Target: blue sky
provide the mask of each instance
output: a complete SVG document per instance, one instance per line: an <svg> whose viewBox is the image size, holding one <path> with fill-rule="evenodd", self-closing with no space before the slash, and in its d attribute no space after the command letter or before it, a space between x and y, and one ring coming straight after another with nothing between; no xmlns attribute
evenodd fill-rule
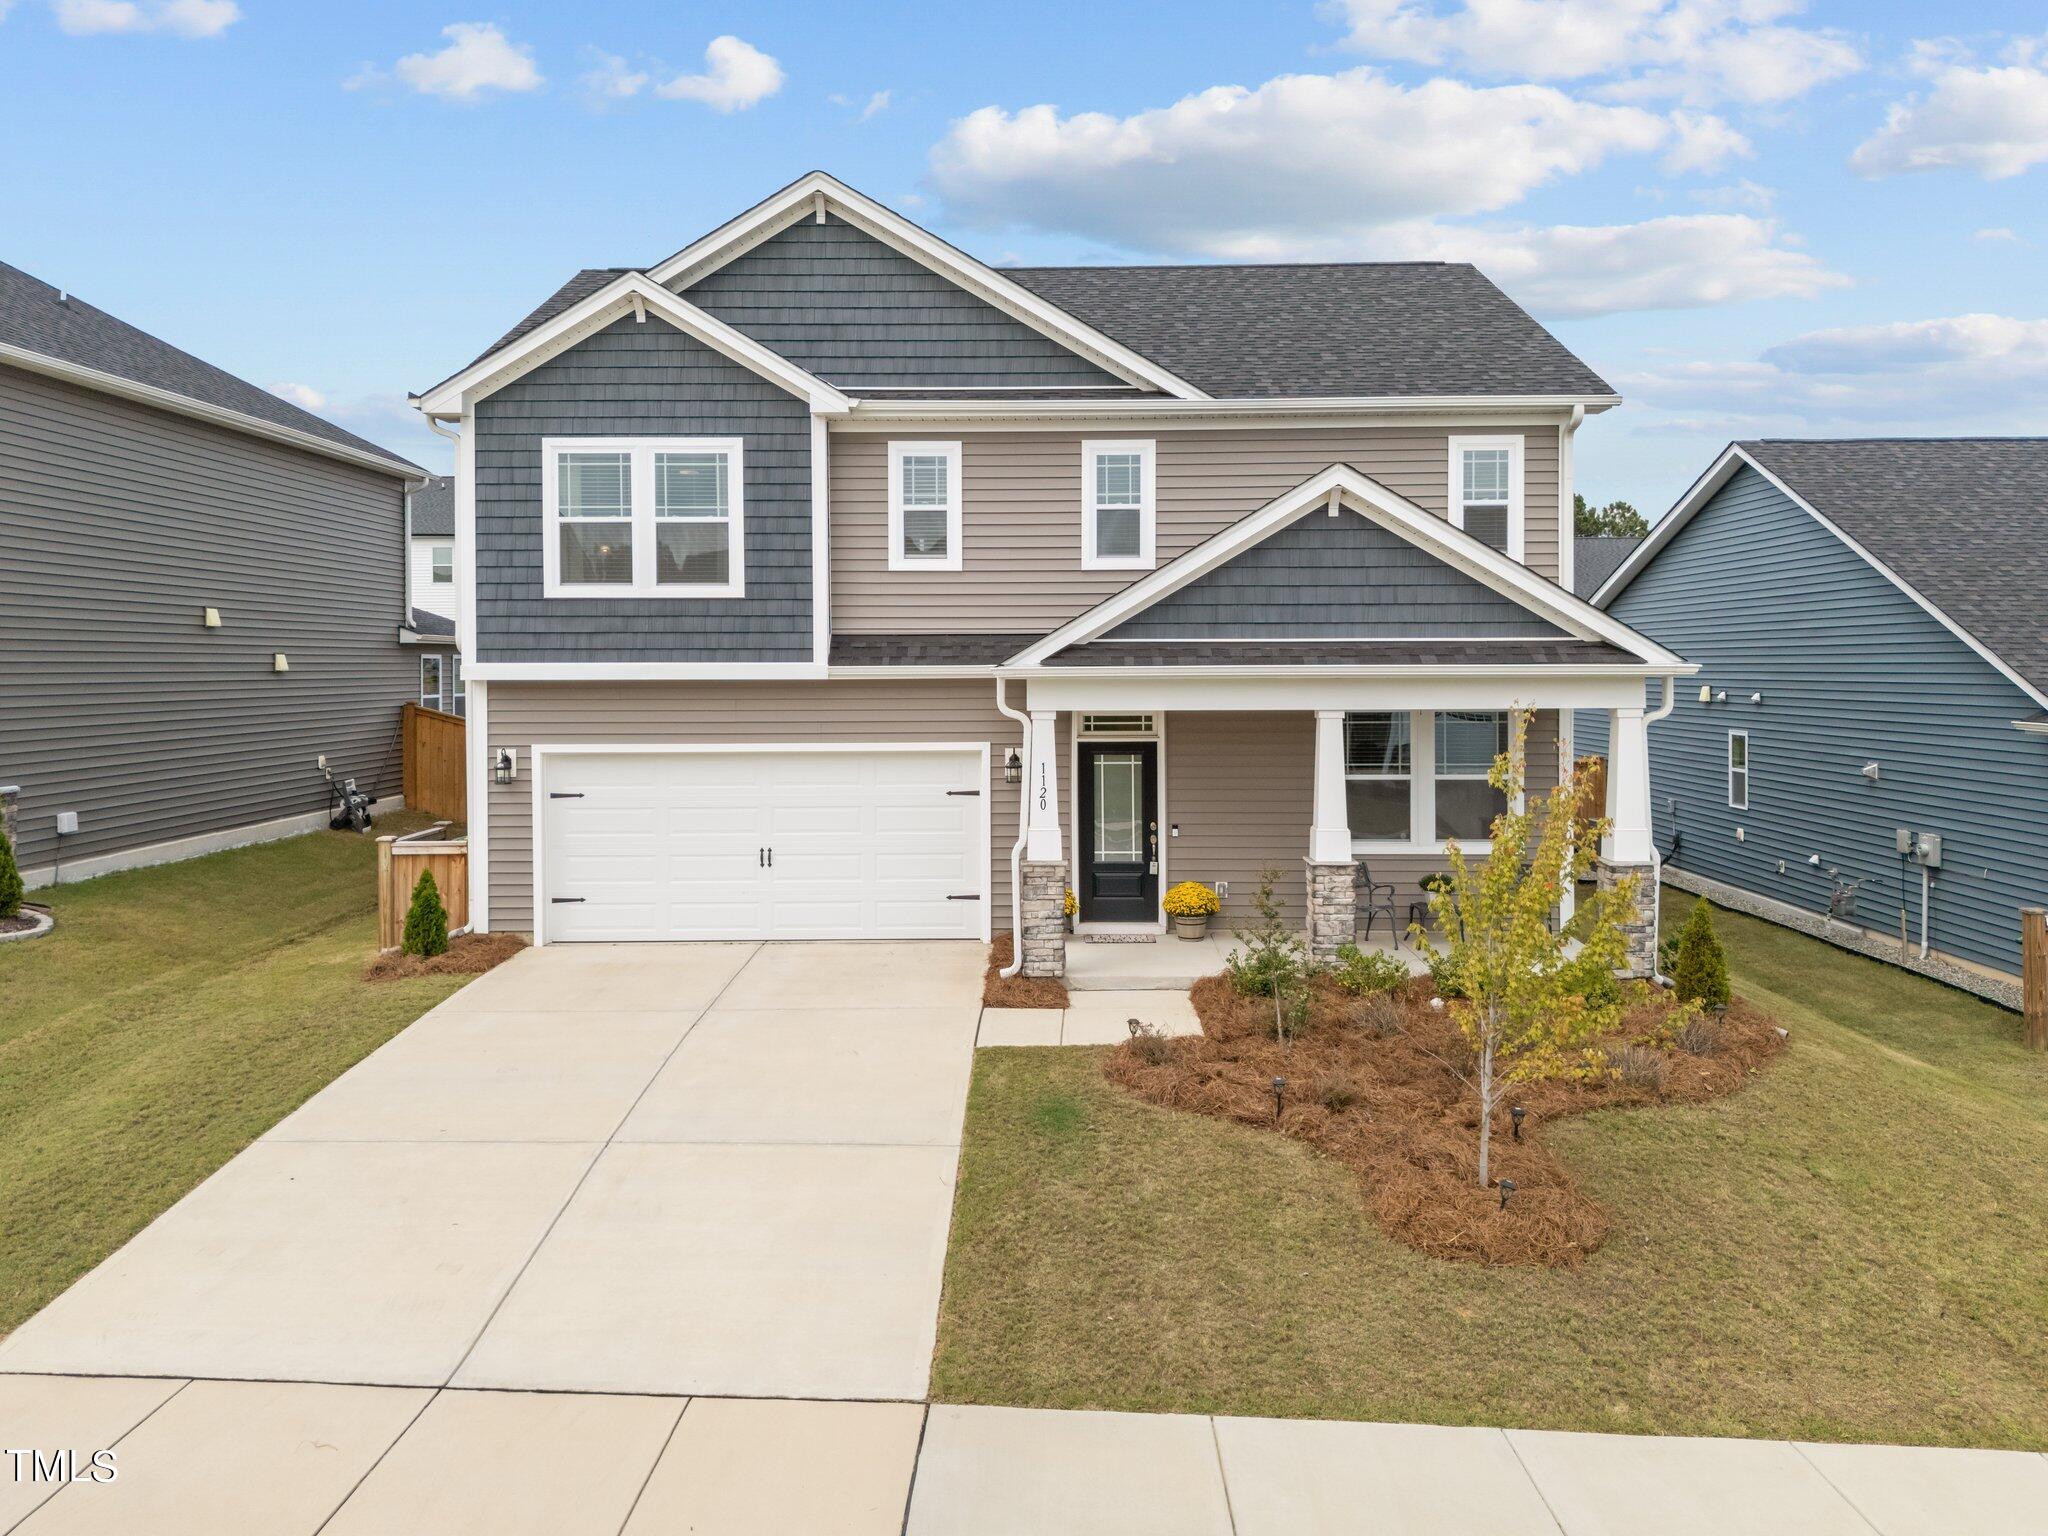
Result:
<svg viewBox="0 0 2048 1536"><path fill-rule="evenodd" d="M466 361L579 266L652 262L810 167L824 167L990 261L1453 258L1475 260L1629 397L1581 436L1580 489L1660 512L1730 436L2048 432L2048 34L2038 5L1795 4L1785 0L1335 0L1326 4L1094 3L1029 10L896 4L289 5L258 0L0 0L0 257L437 468L448 459L402 401Z"/></svg>

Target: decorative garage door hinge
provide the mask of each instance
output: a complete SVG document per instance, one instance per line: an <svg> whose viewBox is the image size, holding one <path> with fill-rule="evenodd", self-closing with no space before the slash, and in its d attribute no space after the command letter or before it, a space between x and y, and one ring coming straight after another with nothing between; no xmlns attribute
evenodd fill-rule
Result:
<svg viewBox="0 0 2048 1536"><path fill-rule="evenodd" d="M550 899L552 904L579 904L585 902L588 898L576 897L555 897Z"/></svg>
<svg viewBox="0 0 2048 1536"><path fill-rule="evenodd" d="M978 797L982 792L978 789L955 789L945 792L950 797Z"/></svg>
<svg viewBox="0 0 2048 1536"><path fill-rule="evenodd" d="M584 792L550 792L549 799L585 798Z"/></svg>

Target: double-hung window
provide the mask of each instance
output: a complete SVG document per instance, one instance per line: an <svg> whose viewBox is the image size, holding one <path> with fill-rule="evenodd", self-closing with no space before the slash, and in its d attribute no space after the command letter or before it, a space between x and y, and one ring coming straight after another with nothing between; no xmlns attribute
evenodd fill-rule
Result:
<svg viewBox="0 0 2048 1536"><path fill-rule="evenodd" d="M445 654L422 654L420 658L420 678L419 703L423 707L458 715L465 714L465 692L459 653Z"/></svg>
<svg viewBox="0 0 2048 1536"><path fill-rule="evenodd" d="M1519 437L1451 437L1450 442L1448 506L1452 523L1494 548L1518 560L1524 559L1523 444Z"/></svg>
<svg viewBox="0 0 2048 1536"><path fill-rule="evenodd" d="M1354 713L1346 717L1346 792L1349 826L1354 840L1406 843L1410 838L1413 764L1411 717L1407 712Z"/></svg>
<svg viewBox="0 0 2048 1536"><path fill-rule="evenodd" d="M888 455L889 541L888 569L895 571L920 570L957 571L962 569L961 443L957 442L890 442Z"/></svg>
<svg viewBox="0 0 2048 1536"><path fill-rule="evenodd" d="M739 439L594 438L543 440L544 579L546 596L724 597L744 594L743 445Z"/></svg>
<svg viewBox="0 0 2048 1536"><path fill-rule="evenodd" d="M1349 829L1355 845L1367 850L1434 852L1451 839L1476 852L1489 848L1493 821L1505 808L1505 796L1486 781L1498 756L1508 749L1511 732L1508 711L1357 712L1346 716L1346 794Z"/></svg>
<svg viewBox="0 0 2048 1536"><path fill-rule="evenodd" d="M430 580L433 585L447 585L453 582L454 549L452 544L435 544L430 547Z"/></svg>
<svg viewBox="0 0 2048 1536"><path fill-rule="evenodd" d="M1509 747L1509 715L1505 712L1443 711L1435 714L1434 789L1435 837L1439 840L1456 839L1462 843L1490 840L1493 821L1507 808L1504 794L1487 781L1495 762Z"/></svg>
<svg viewBox="0 0 2048 1536"><path fill-rule="evenodd" d="M1748 735L1746 731L1730 731L1728 735L1728 753L1727 766L1728 784L1727 799L1730 808L1744 810L1748 809L1750 773L1748 749Z"/></svg>
<svg viewBox="0 0 2048 1536"><path fill-rule="evenodd" d="M1155 565L1156 482L1154 441L1148 440L1103 440L1083 442L1083 560L1083 569L1152 569Z"/></svg>

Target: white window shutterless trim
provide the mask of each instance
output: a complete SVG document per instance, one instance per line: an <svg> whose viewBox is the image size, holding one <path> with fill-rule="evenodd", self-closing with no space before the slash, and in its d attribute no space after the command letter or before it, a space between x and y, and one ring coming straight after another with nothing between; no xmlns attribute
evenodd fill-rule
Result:
<svg viewBox="0 0 2048 1536"><path fill-rule="evenodd" d="M544 597L553 598L688 599L740 597L745 595L744 541L744 441L739 438L660 438L590 437L543 439L541 447ZM560 504L559 463L564 454L626 454L630 460L628 516L609 521L630 524L632 581L615 583L567 583L561 577L561 534L564 525L599 518L562 518ZM663 454L715 454L724 456L726 491L723 516L700 518L658 517L655 459ZM727 579L723 582L660 582L657 577L658 534L662 525L682 522L727 528Z"/></svg>
<svg viewBox="0 0 2048 1536"><path fill-rule="evenodd" d="M889 546L887 568L892 571L960 571L962 567L962 444L958 441L891 441L888 446L887 477ZM911 553L907 547L911 530L906 527L908 510L924 513L941 512L944 518L944 545L937 553ZM921 500L916 508L908 508L908 497L925 492L914 482L925 477L905 474L906 460L935 458L944 462L945 494L942 502Z"/></svg>

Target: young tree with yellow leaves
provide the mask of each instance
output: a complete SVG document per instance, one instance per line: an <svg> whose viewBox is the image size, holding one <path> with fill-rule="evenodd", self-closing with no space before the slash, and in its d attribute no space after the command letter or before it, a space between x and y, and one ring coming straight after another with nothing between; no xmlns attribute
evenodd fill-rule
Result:
<svg viewBox="0 0 2048 1536"><path fill-rule="evenodd" d="M1564 891L1591 870L1606 823L1573 829L1580 791L1573 772L1536 805L1524 804L1526 711L1514 710L1508 750L1495 761L1487 781L1505 796L1506 809L1491 824L1491 849L1483 861L1469 860L1454 840L1446 846L1450 877L1429 894L1430 914L1444 937L1440 948L1418 924L1410 930L1433 971L1458 994L1445 1001L1476 1055L1479 1110L1478 1178L1481 1188L1490 1187L1490 1139L1493 1114L1511 1085L1562 1076L1587 1065L1590 1043L1618 1023L1620 994L1614 975L1626 960L1622 920L1633 894L1626 881L1581 901L1573 921L1560 930L1552 920Z"/></svg>

